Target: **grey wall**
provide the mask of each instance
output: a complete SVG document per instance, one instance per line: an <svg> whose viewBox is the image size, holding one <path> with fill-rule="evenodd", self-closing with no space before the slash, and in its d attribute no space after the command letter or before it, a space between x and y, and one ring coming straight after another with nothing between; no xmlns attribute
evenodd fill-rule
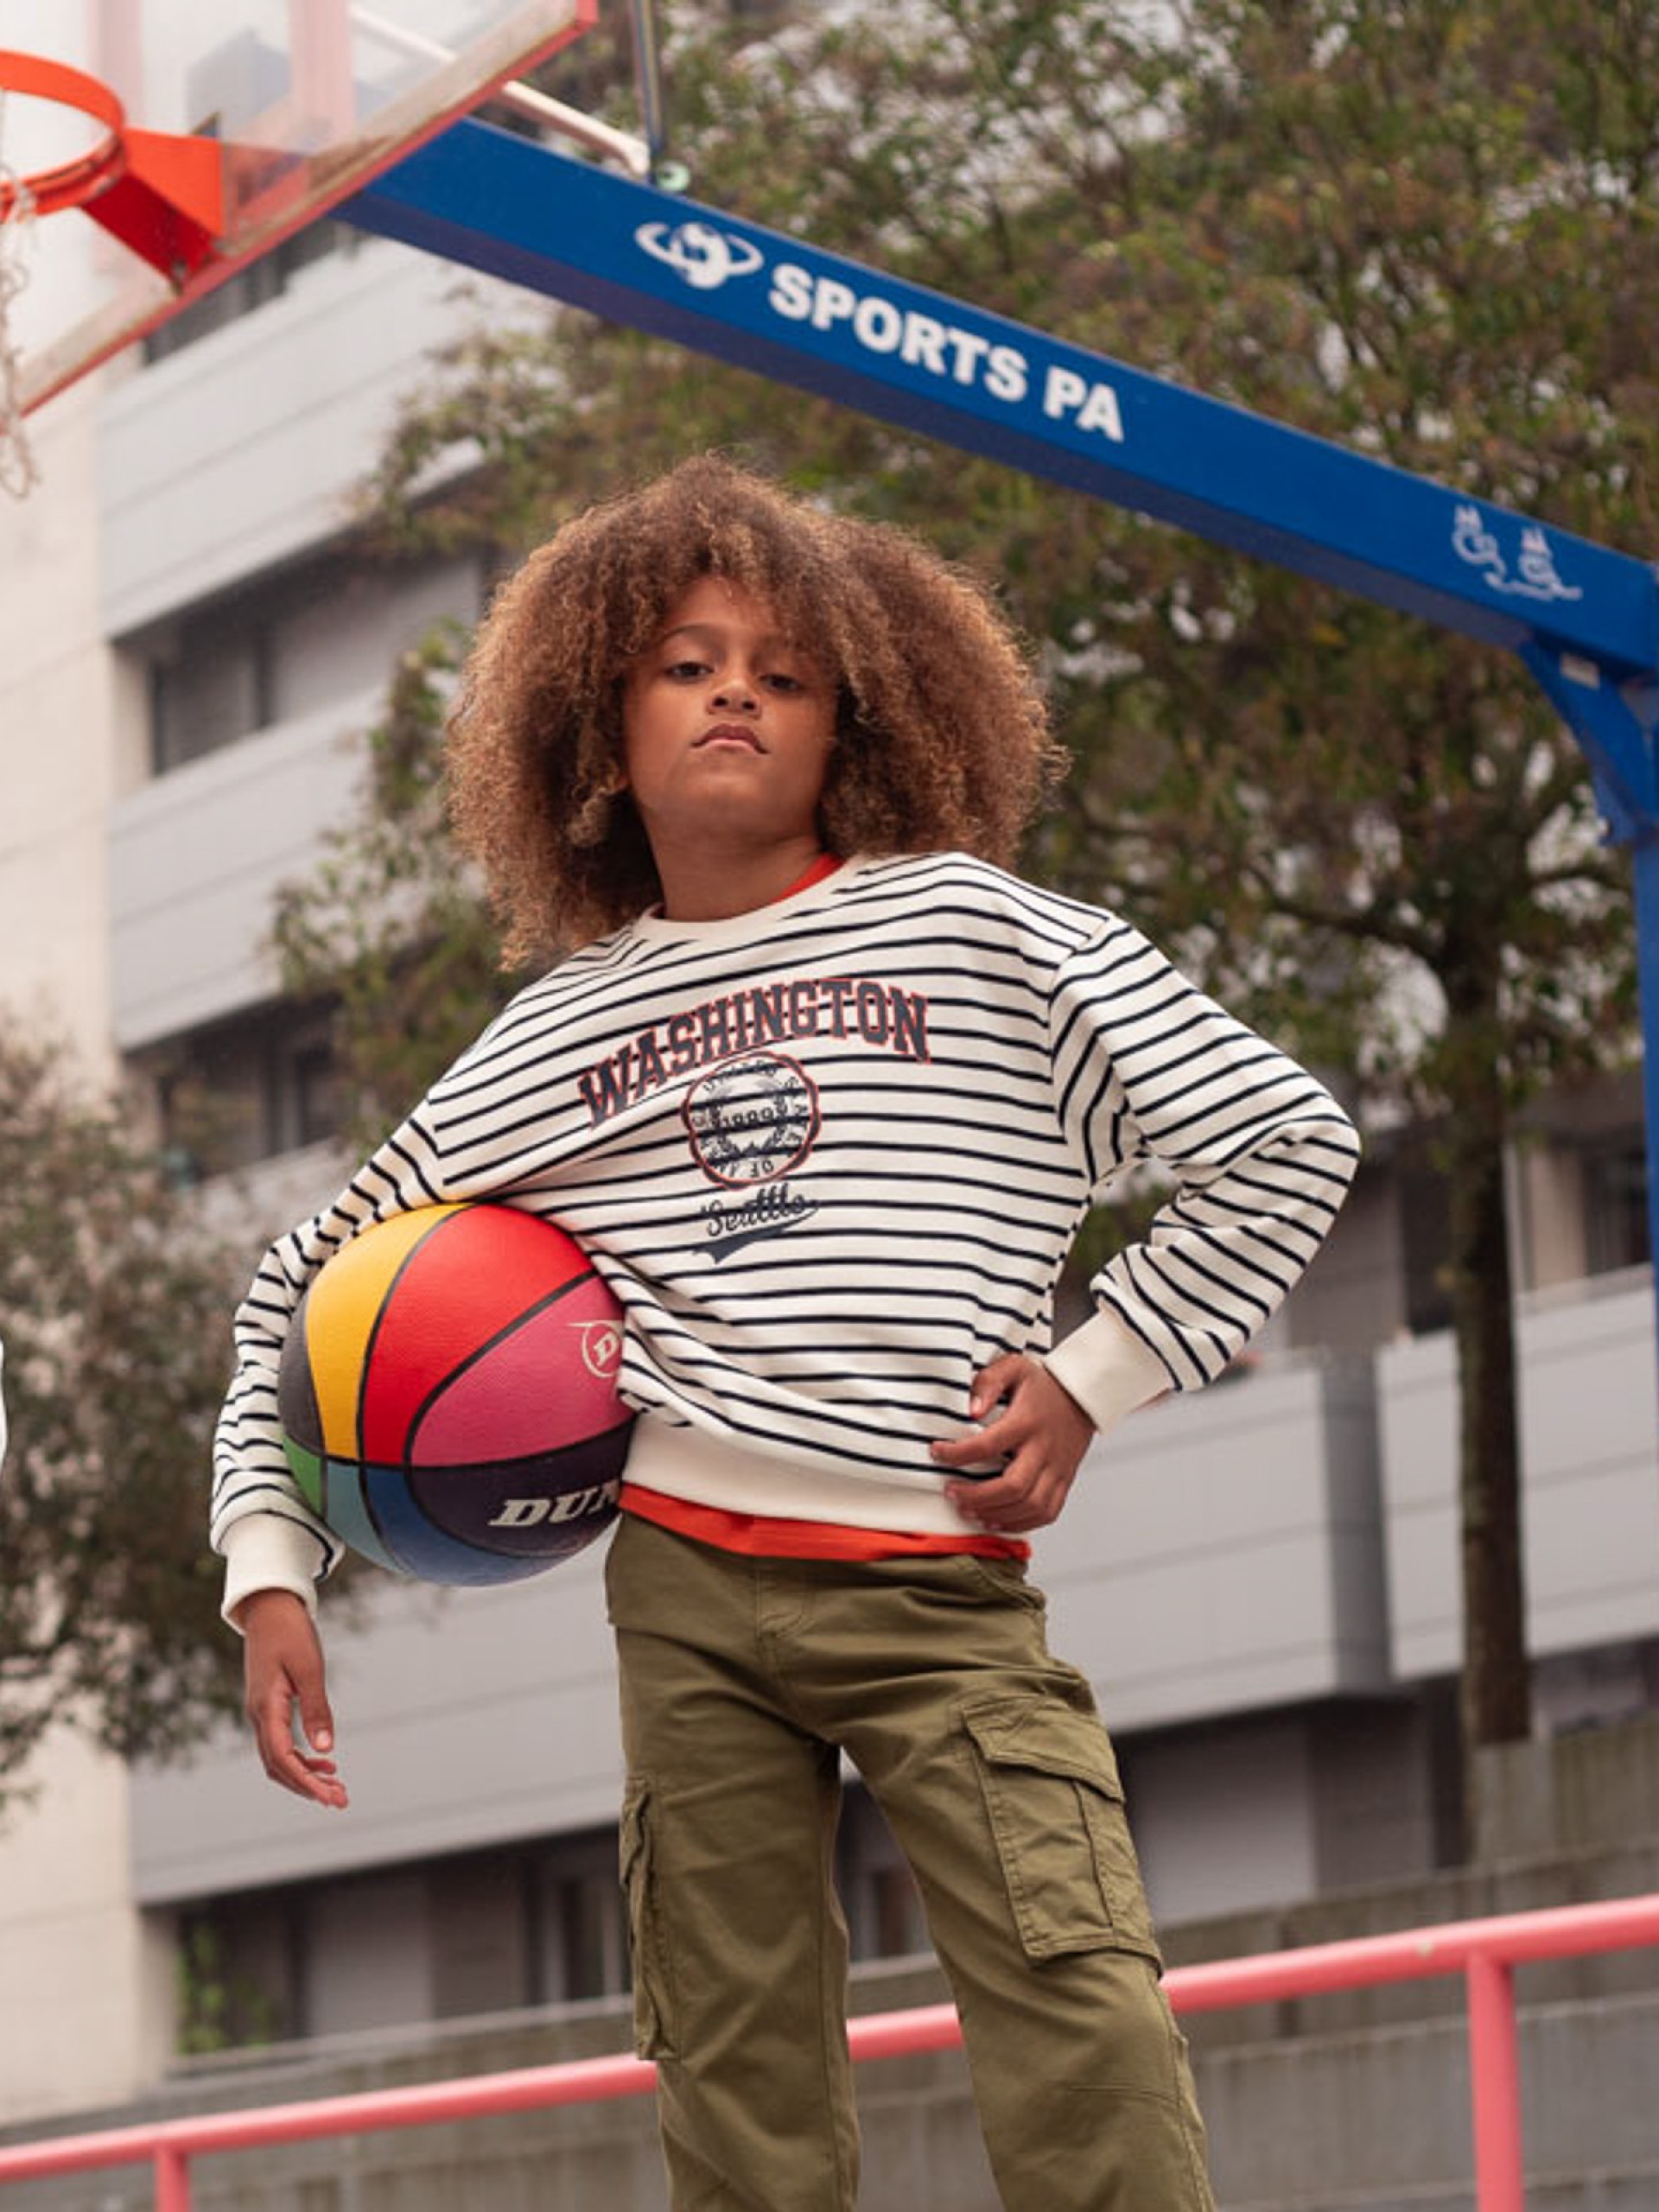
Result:
<svg viewBox="0 0 1659 2212"><path fill-rule="evenodd" d="M99 420L99 531L105 632L118 638L338 537L350 518L353 492L378 459L401 400L426 379L425 358L484 315L494 325L546 312L518 289L459 273L452 264L383 240L365 240L299 270L285 298L149 366L110 393Z"/></svg>
<svg viewBox="0 0 1659 2212"><path fill-rule="evenodd" d="M1659 1421L1654 1294L1644 1271L1527 1297L1519 1305L1519 1351L1529 1643L1535 1656L1652 1636L1659 1627L1659 1482L1653 1445ZM1459 1664L1461 1609L1459 1574L1456 1363L1451 1338L1443 1333L1386 1347L1376 1356L1393 1666L1402 1680L1451 1672Z"/></svg>

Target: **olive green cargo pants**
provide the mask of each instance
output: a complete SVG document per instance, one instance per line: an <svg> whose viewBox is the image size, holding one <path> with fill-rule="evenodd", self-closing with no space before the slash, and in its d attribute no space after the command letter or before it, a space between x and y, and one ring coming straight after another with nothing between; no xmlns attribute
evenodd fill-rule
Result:
<svg viewBox="0 0 1659 2212"><path fill-rule="evenodd" d="M606 1565L608 1604L618 1641L627 1780L621 1851L632 1942L637 2048L658 2062L660 2121L674 2212L851 2212L857 2196L858 2137L843 2018L848 1941L831 1876L842 1750L877 1799L918 1878L934 1943L955 1995L989 2158L1007 2212L1211 2212L1201 2130L1185 2050L1158 1983L1158 1960L1109 1744L1084 1678L1046 1651L1043 1601L1017 1566L965 1555L865 1564L747 1558L718 1551L624 1516Z"/></svg>

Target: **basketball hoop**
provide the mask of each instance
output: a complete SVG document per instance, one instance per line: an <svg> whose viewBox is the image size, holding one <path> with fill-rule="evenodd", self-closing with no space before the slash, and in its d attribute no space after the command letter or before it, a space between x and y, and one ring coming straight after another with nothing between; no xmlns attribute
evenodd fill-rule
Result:
<svg viewBox="0 0 1659 2212"><path fill-rule="evenodd" d="M19 13L84 19L79 69L36 53L0 50L0 106L10 105L10 170L0 171L0 223L13 300L25 274L20 249L29 216L77 207L127 250L74 256L67 283L35 287L12 316L10 379L0 376L0 451L21 419L332 211L461 118L595 26L600 0L420 0L419 16L418 37L355 0L216 0L203 8L170 0L109 0L22 11L0 0L0 49ZM647 149L575 111L537 103L537 116L643 176ZM208 116L199 135L149 127ZM35 102L45 102L54 137L36 130ZM39 250L55 252L60 239L37 232Z"/></svg>
<svg viewBox="0 0 1659 2212"><path fill-rule="evenodd" d="M98 78L46 57L0 48L0 127L10 94L36 99L79 111L103 128L89 150L25 177L7 166L0 146L0 485L16 493L26 493L38 475L22 431L17 353L10 334L7 309L28 281L27 242L33 219L78 206L179 288L214 254L219 244L224 210L219 148L212 140L131 128L118 95Z"/></svg>

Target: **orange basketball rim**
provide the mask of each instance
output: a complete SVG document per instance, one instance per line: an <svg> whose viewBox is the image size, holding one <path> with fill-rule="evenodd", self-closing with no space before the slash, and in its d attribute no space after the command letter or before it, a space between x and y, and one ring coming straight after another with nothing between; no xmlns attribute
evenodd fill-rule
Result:
<svg viewBox="0 0 1659 2212"><path fill-rule="evenodd" d="M78 206L177 286L212 257L223 226L224 194L220 147L212 139L137 129L129 124L122 103L109 86L83 71L41 55L0 48L0 90L44 100L81 112L102 127L102 135L87 151L13 183L0 178L0 223L9 219L21 201L40 215Z"/></svg>

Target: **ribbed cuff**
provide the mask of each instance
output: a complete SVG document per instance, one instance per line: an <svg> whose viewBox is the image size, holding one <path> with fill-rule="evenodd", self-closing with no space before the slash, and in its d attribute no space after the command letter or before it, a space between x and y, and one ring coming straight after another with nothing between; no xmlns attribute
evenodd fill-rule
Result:
<svg viewBox="0 0 1659 2212"><path fill-rule="evenodd" d="M1094 1422L1098 1434L1105 1435L1133 1410L1171 1389L1170 1379L1161 1362L1109 1312L1102 1311L1066 1337L1047 1357L1044 1364Z"/></svg>
<svg viewBox="0 0 1659 2212"><path fill-rule="evenodd" d="M235 1609L257 1591L276 1588L288 1591L301 1598L315 1619L318 1609L315 1569L317 1555L317 1541L295 1522L275 1514L259 1512L246 1514L226 1529L220 1547L227 1565L221 1615L236 1628Z"/></svg>

